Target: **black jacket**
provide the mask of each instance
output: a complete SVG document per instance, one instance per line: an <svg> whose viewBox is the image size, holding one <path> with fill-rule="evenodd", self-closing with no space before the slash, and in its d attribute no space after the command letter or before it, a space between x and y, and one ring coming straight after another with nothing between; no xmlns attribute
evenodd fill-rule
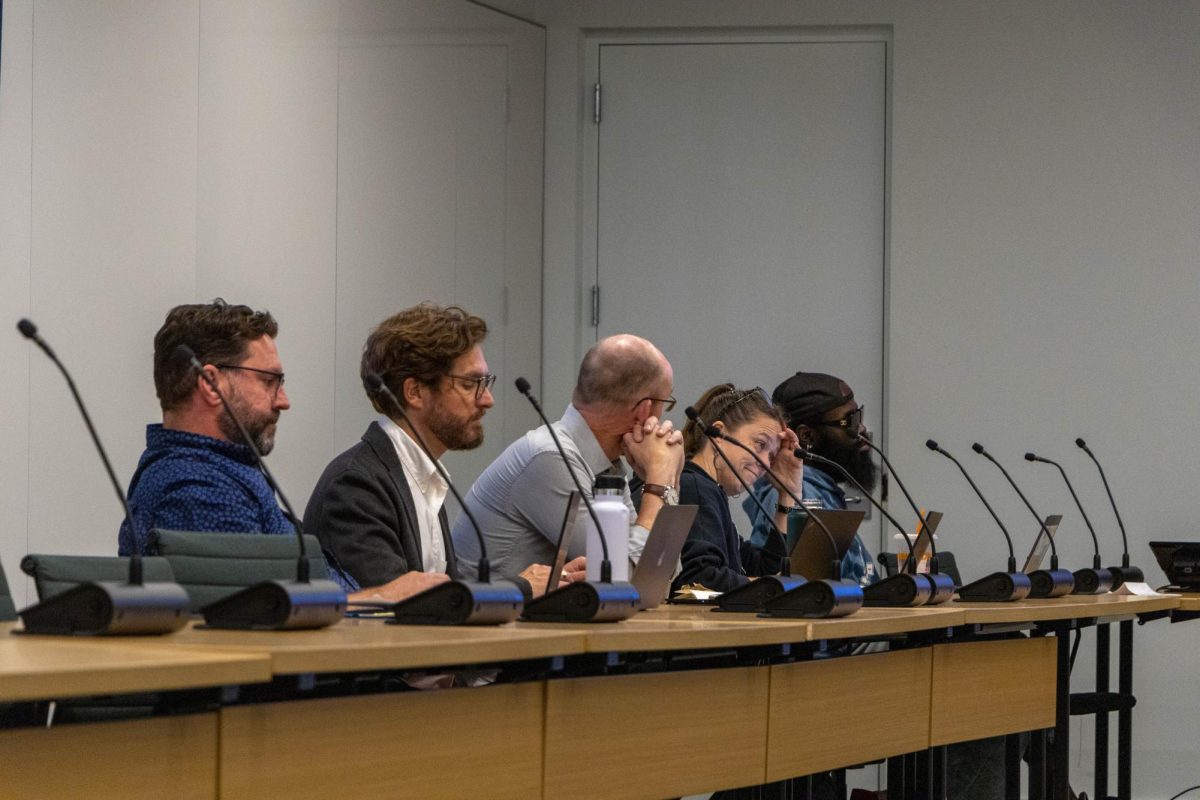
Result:
<svg viewBox="0 0 1200 800"><path fill-rule="evenodd" d="M418 522L415 516L412 493L392 441L378 423L372 422L358 443L334 459L323 472L308 503L304 516L304 531L317 536L330 559L363 588L384 584L409 571L423 568ZM438 514L447 560L447 573L453 578L459 577L445 509L443 505Z"/></svg>

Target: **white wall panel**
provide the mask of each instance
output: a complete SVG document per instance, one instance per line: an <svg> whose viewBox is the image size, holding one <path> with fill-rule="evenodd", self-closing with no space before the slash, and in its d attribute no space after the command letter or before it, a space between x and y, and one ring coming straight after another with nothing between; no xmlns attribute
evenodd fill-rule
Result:
<svg viewBox="0 0 1200 800"><path fill-rule="evenodd" d="M196 198L197 60L198 26L195 2L38 2L34 8L31 315L74 376L123 484L128 481L144 442L144 424L158 416L151 378L151 343L168 301L191 296L194 284ZM112 553L122 512L61 377L46 359L35 356L31 376L29 545L33 552Z"/></svg>

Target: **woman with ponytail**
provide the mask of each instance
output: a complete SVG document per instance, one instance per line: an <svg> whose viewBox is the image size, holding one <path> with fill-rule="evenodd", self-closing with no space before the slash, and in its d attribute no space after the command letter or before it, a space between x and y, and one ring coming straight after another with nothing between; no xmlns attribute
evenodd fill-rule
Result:
<svg viewBox="0 0 1200 800"><path fill-rule="evenodd" d="M711 440L704 434L709 425L717 428L723 437L736 440L754 452L797 495L803 483L803 463L793 455L798 443L795 433L787 427L782 416L761 388L739 390L729 383L712 386L694 406L699 418L689 420L683 430L686 460L680 480L679 503L698 505L698 512L681 555L682 567L672 589L695 583L712 590L725 592L745 584L753 577L778 573L786 554L784 538L772 531L760 549L739 535L730 515L728 497L738 495L765 473L749 452L721 438ZM780 503L773 514L778 528L785 531L789 506Z"/></svg>

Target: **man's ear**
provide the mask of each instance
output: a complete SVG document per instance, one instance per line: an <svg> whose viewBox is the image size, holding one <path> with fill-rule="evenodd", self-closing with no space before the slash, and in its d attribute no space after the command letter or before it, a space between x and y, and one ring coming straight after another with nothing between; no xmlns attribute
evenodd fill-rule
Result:
<svg viewBox="0 0 1200 800"><path fill-rule="evenodd" d="M633 410L634 422L634 427L642 424L649 416L649 412L651 401L648 399L643 399L637 403Z"/></svg>
<svg viewBox="0 0 1200 800"><path fill-rule="evenodd" d="M218 394L214 392L208 381L204 376L208 376L215 383L219 377L219 370L214 366L205 364L202 368L204 375L196 374L195 378L196 382L196 388L205 404L210 407L217 407L223 404Z"/></svg>
<svg viewBox="0 0 1200 800"><path fill-rule="evenodd" d="M800 445L806 449L810 449L816 440L816 432L814 428L806 424L801 423L794 429Z"/></svg>
<svg viewBox="0 0 1200 800"><path fill-rule="evenodd" d="M401 388L401 397L406 408L411 409L422 409L426 406L429 388L424 383L413 377L404 378Z"/></svg>

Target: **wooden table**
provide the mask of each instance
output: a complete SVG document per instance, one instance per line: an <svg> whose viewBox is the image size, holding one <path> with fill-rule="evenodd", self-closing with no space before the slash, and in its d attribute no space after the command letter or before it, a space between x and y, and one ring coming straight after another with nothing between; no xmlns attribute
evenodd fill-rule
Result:
<svg viewBox="0 0 1200 800"><path fill-rule="evenodd" d="M1102 597L905 609L868 608L841 620L763 619L751 614L720 614L701 607L664 607L616 624L568 625L518 623L492 628L393 627L378 620L350 620L322 631L270 632L210 631L193 626L167 637L110 639L0 638L0 700L258 683L273 676L328 675L353 688L353 676L547 659L541 678L486 687L322 697L284 682L287 702L224 703L216 712L62 728L0 730L0 773L22 775L30 794L72 797L84 792L69 776L86 775L89 796L142 796L319 798L362 793L396 797L665 797L782 779L983 736L1049 726L1057 721L1057 657L1062 643L1049 638L957 642L944 634L974 626L1065 623L1073 619L1119 618L1179 604L1178 599ZM627 674L611 674L592 654L664 654L692 659L765 649L751 664L673 671L662 658ZM922 637L887 653L812 659L823 643L908 636ZM876 719L882 713L889 725L856 726L844 735L813 736L808 723L817 718ZM138 785L130 787L114 769L133 753ZM81 749L89 756L71 771L51 768ZM602 779L580 780L578 765L587 762Z"/></svg>

